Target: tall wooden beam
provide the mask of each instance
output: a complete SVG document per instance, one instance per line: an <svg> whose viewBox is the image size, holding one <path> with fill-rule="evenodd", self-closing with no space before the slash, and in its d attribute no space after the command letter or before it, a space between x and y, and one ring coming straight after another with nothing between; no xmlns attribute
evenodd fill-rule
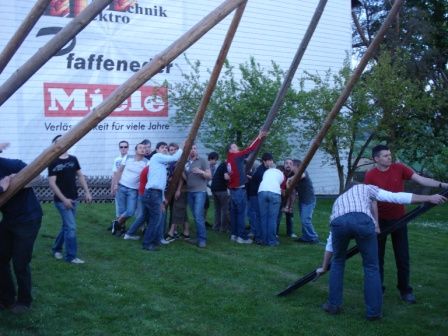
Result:
<svg viewBox="0 0 448 336"><path fill-rule="evenodd" d="M328 0L321 0L318 4L305 34L294 57L290 67L280 88L273 104L268 114L265 122L261 130L268 132L282 105L285 97L300 63L322 15ZM246 170L249 172L262 145L266 138L262 138L260 145L257 148L250 156L246 164Z"/></svg>
<svg viewBox="0 0 448 336"><path fill-rule="evenodd" d="M0 107L11 96L35 73L53 56L65 45L81 31L105 8L113 1L111 0L95 0L79 14L69 22L66 26L41 48L0 86Z"/></svg>
<svg viewBox="0 0 448 336"><path fill-rule="evenodd" d="M41 16L52 0L38 0L22 23L19 27L16 32L11 39L6 45L0 55L0 75L11 59L23 42L29 33Z"/></svg>
<svg viewBox="0 0 448 336"><path fill-rule="evenodd" d="M211 97L215 88L224 63L242 16L244 12L247 1L244 1L237 9L231 23L212 72L207 86L198 108L188 135L184 145L184 151L181 157L178 161L165 197L168 202L172 199L181 176L190 151L196 137L204 116Z"/></svg>
<svg viewBox="0 0 448 336"><path fill-rule="evenodd" d="M156 74L165 66L197 41L212 28L221 21L234 10L248 0L227 0L219 6L205 17L159 54L155 56L152 60L114 91L100 104L76 125L73 127L55 143L46 149L32 162L15 176L8 190L4 193L0 195L0 206L5 203L8 199L46 168L49 164L78 141L107 116L134 92Z"/></svg>
<svg viewBox="0 0 448 336"><path fill-rule="evenodd" d="M301 165L299 166L298 173L294 176L290 186L286 191L286 198L290 195L293 189L300 180L306 168L309 164L331 126L337 115L350 95L353 88L361 76L370 59L374 56L374 54L378 48L386 33L388 28L390 27L398 13L404 0L396 0L393 5L388 15L379 30L377 34L369 46L347 83L332 109L327 116L321 129L312 142L308 151L302 161Z"/></svg>

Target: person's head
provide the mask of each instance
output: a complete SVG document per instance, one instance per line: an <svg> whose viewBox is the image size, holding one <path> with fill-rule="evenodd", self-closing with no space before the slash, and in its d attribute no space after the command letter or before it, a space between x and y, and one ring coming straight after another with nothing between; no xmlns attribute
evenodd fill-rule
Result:
<svg viewBox="0 0 448 336"><path fill-rule="evenodd" d="M168 146L166 142L159 142L158 144L157 142L156 148L156 152L164 154L167 154L168 152Z"/></svg>
<svg viewBox="0 0 448 336"><path fill-rule="evenodd" d="M208 155L208 160L210 164L216 164L216 162L217 162L219 158L219 154L216 152L210 152Z"/></svg>
<svg viewBox="0 0 448 336"><path fill-rule="evenodd" d="M196 144L193 144L191 148L189 156L191 159L195 159L199 156L198 152L198 148L197 148Z"/></svg>
<svg viewBox="0 0 448 336"><path fill-rule="evenodd" d="M239 151L239 146L238 148L237 144L233 143L227 146L227 152L230 153L235 153Z"/></svg>
<svg viewBox="0 0 448 336"><path fill-rule="evenodd" d="M136 155L140 155L142 156L146 155L146 152L147 146L141 143L135 146L135 153Z"/></svg>
<svg viewBox="0 0 448 336"><path fill-rule="evenodd" d="M128 152L129 147L129 143L127 141L123 140L119 142L119 150L121 155L123 156L127 154Z"/></svg>
<svg viewBox="0 0 448 336"><path fill-rule="evenodd" d="M293 159L295 160L292 160L292 171L295 173L299 172L298 171L299 166L301 165L302 161L297 159Z"/></svg>
<svg viewBox="0 0 448 336"><path fill-rule="evenodd" d="M170 155L172 155L179 149L179 145L175 143L170 143L168 146L168 151Z"/></svg>
<svg viewBox="0 0 448 336"><path fill-rule="evenodd" d="M147 139L145 139L140 143L144 145L145 145L145 155L147 155L151 153L151 141Z"/></svg>
<svg viewBox="0 0 448 336"><path fill-rule="evenodd" d="M292 171L293 165L293 160L288 158L284 160L284 167L286 173L287 171L287 173Z"/></svg>
<svg viewBox="0 0 448 336"><path fill-rule="evenodd" d="M262 160L263 165L267 168L270 168L274 166L274 164L273 157L271 153L264 153L261 158Z"/></svg>
<svg viewBox="0 0 448 336"><path fill-rule="evenodd" d="M62 138L62 135L60 134L58 135L57 135L52 139L52 143L56 143L61 136Z"/></svg>
<svg viewBox="0 0 448 336"><path fill-rule="evenodd" d="M392 163L392 155L390 150L388 146L386 145L378 145L372 148L372 158L379 168L388 168Z"/></svg>

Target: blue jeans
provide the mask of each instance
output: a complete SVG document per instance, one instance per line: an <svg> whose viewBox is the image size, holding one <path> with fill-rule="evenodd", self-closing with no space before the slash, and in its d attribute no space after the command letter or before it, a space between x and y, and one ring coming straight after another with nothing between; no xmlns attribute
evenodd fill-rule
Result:
<svg viewBox="0 0 448 336"><path fill-rule="evenodd" d="M136 218L126 233L129 235L135 235L135 234L140 227L147 221L146 210L143 203L143 196L138 195L138 202L136 214Z"/></svg>
<svg viewBox="0 0 448 336"><path fill-rule="evenodd" d="M329 304L335 307L341 306L343 301L343 280L347 248L351 239L355 239L360 251L362 257L364 272L364 296L366 307L366 313L367 317L380 316L382 308L382 292L378 261L378 251L377 236L375 232L374 223L372 219L364 213L352 212L336 218L330 224L332 233L333 259L331 266L329 289Z"/></svg>
<svg viewBox="0 0 448 336"><path fill-rule="evenodd" d="M245 225L246 207L247 201L246 190L243 188L237 188L235 189L230 189L230 211L231 233L232 235L246 239L247 235L245 231Z"/></svg>
<svg viewBox="0 0 448 336"><path fill-rule="evenodd" d="M58 252L62 252L64 244L65 246L65 255L64 259L69 262L77 257L77 248L76 225L76 214L77 202L73 202L73 208L70 209L66 208L63 202L54 202L55 206L59 212L62 220L62 226L60 231L53 245L53 253Z"/></svg>
<svg viewBox="0 0 448 336"><path fill-rule="evenodd" d="M312 221L312 217L313 213L316 203L315 199L313 203L307 204L299 202L299 211L302 227L302 239L308 241L314 241L318 240L318 236L313 226Z"/></svg>
<svg viewBox="0 0 448 336"><path fill-rule="evenodd" d="M204 215L204 207L207 195L207 192L188 192L188 203L192 212L195 221L197 234L198 243L206 242L207 237L206 236L205 222Z"/></svg>
<svg viewBox="0 0 448 336"><path fill-rule="evenodd" d="M248 203L248 208L247 212L249 220L250 227L253 234L256 241L262 241L261 229L260 224L260 213L259 209L258 196L249 196Z"/></svg>
<svg viewBox="0 0 448 336"><path fill-rule="evenodd" d="M267 191L262 191L258 193L259 208L260 214L260 225L262 237L262 242L269 246L275 246L279 244L276 234L277 224L277 220L280 208L281 200L281 196L282 195Z"/></svg>
<svg viewBox="0 0 448 336"><path fill-rule="evenodd" d="M133 216L136 209L137 205L138 190L130 188L124 186L119 184L118 187L117 194L118 208L119 216L123 217L128 218Z"/></svg>
<svg viewBox="0 0 448 336"><path fill-rule="evenodd" d="M160 218L162 214L161 207L163 199L162 191L153 189L146 189L143 198L143 202L144 208L145 218L148 222L148 225L145 231L142 246L143 244L143 248L151 248L156 246L160 244L159 233Z"/></svg>

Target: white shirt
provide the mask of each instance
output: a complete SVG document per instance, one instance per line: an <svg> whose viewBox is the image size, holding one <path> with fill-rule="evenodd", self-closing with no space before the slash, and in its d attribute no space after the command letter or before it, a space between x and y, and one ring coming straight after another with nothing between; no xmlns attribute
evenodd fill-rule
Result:
<svg viewBox="0 0 448 336"><path fill-rule="evenodd" d="M124 156L119 156L114 159L113 167L112 168L112 173L116 173L118 169L122 164L122 162L126 160L127 158L127 154Z"/></svg>
<svg viewBox="0 0 448 336"><path fill-rule="evenodd" d="M281 194L281 184L283 183L284 179L284 175L279 169L275 168L269 168L264 172L262 180L259 187L258 192L265 191L272 192L277 194Z"/></svg>
<svg viewBox="0 0 448 336"><path fill-rule="evenodd" d="M123 172L120 179L119 184L129 188L138 190L140 177L140 173L147 164L147 160L144 158L138 161L136 161L134 156L127 156L126 160L123 160L122 165L124 165Z"/></svg>

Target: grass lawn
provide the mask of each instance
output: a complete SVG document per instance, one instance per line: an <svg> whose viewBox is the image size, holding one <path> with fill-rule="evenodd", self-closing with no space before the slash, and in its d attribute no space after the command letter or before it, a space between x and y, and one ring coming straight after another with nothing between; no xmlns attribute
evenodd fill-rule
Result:
<svg viewBox="0 0 448 336"><path fill-rule="evenodd" d="M296 243L284 236L284 223L281 231L280 246L276 248L230 243L229 236L209 231L207 249L201 249L181 241L175 242L157 252L142 251L140 242L118 239L105 230L115 212L112 204L81 205L78 214L78 231L79 257L86 260L85 265L73 265L53 259L50 248L59 228L59 217L52 204L45 204L44 209L45 216L35 247L32 265L35 302L29 314L16 316L7 311L0 313L0 336L30 335L291 335L448 335L448 244L448 205L437 207L410 224L411 278L418 303L411 306L402 302L395 287L395 268L391 244L388 242L385 284L387 288L384 298L384 317L382 321L369 322L364 319L364 304L362 290L362 271L360 257L356 256L348 261L345 274L344 313L338 316L328 316L320 308L327 296L327 275L283 298L278 298L275 294L320 264L324 246L320 245L307 246ZM322 240L326 240L331 200L319 200L313 220ZM296 215L296 233L300 229Z"/></svg>

